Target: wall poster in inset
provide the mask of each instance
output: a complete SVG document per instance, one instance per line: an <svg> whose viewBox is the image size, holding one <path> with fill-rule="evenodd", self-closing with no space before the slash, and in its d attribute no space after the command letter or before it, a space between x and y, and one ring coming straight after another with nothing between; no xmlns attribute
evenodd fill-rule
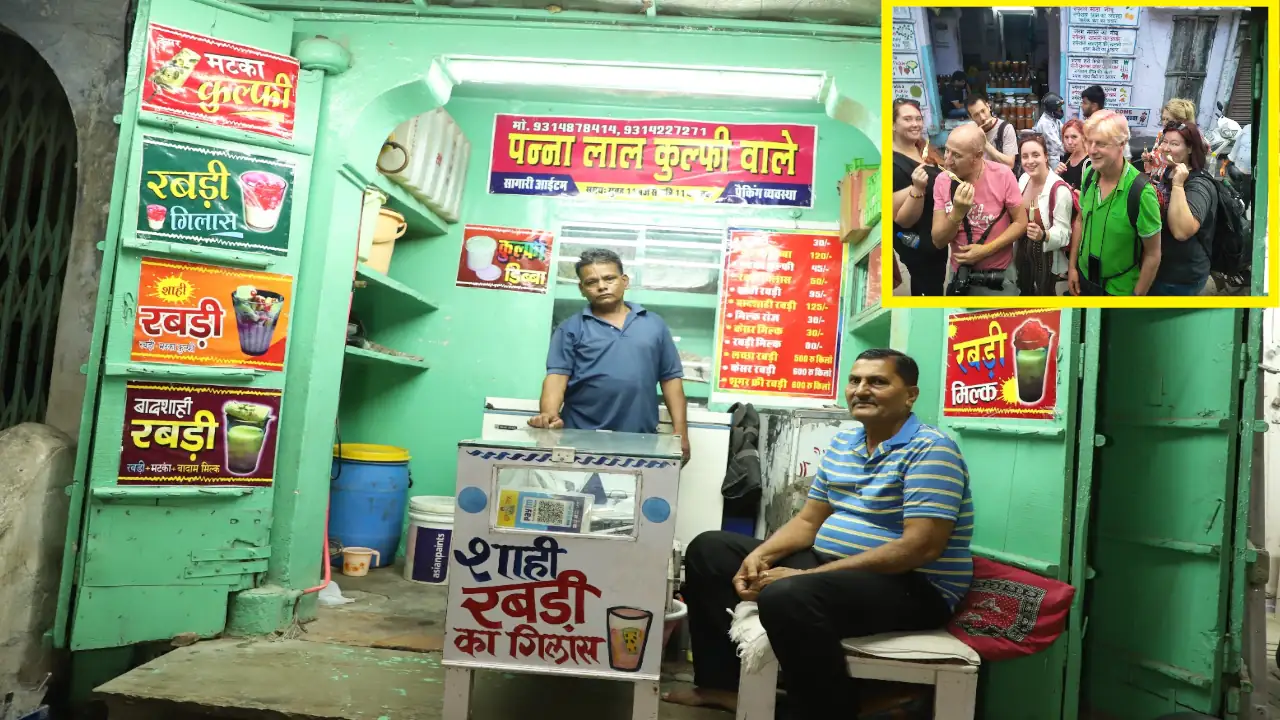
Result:
<svg viewBox="0 0 1280 720"><path fill-rule="evenodd" d="M467 225L464 229L462 247L455 285L544 294L548 291L554 236L548 231L476 225Z"/></svg>
<svg viewBox="0 0 1280 720"><path fill-rule="evenodd" d="M943 415L950 417L1049 419L1055 416L1061 311L1056 309L1002 310L953 314L948 319Z"/></svg>
<svg viewBox="0 0 1280 720"><path fill-rule="evenodd" d="M154 362L207 366L240 367L280 372L284 367L292 289L292 276L259 271L183 262L144 256L141 266L130 359L136 362Z"/></svg>
<svg viewBox="0 0 1280 720"><path fill-rule="evenodd" d="M136 235L142 239L162 240L180 244L264 253L283 257L288 251L295 164L291 161L227 149L144 136Z"/></svg>
<svg viewBox="0 0 1280 720"><path fill-rule="evenodd" d="M271 485L273 480L282 391L278 389L160 383L148 381L129 381L126 387L124 428L117 483L121 485Z"/></svg>

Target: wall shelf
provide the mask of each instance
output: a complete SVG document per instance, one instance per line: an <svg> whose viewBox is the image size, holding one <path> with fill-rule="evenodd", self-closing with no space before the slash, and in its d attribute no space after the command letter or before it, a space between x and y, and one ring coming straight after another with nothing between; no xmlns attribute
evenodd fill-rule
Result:
<svg viewBox="0 0 1280 720"><path fill-rule="evenodd" d="M395 365L422 370L428 369L429 365L425 360L416 360L409 358L387 354L347 345L344 351L345 356L352 360L367 363L373 363L383 365Z"/></svg>
<svg viewBox="0 0 1280 720"><path fill-rule="evenodd" d="M421 312L431 312L437 310L437 306L416 290L360 262L357 267L357 277L363 280L367 283L365 290L370 291L380 296L378 300L384 299L408 304Z"/></svg>
<svg viewBox="0 0 1280 720"><path fill-rule="evenodd" d="M403 214L408 225L407 237L430 237L441 236L447 233L449 224L437 215L404 188L378 172L371 183L388 196L387 207Z"/></svg>
<svg viewBox="0 0 1280 720"><path fill-rule="evenodd" d="M892 309L882 307L878 304L864 310L849 320L848 329L849 334L886 329L891 321L891 315Z"/></svg>

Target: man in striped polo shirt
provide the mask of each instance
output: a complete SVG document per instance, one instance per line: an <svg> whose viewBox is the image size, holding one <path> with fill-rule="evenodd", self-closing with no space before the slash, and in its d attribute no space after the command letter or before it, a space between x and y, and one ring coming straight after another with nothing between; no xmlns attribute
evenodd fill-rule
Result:
<svg viewBox="0 0 1280 720"><path fill-rule="evenodd" d="M761 620L778 661L795 719L856 718L858 699L855 682L847 678L841 639L889 632L933 629L944 625L968 589L973 571L970 549L974 518L966 465L954 440L918 420L911 409L918 396L918 366L912 358L893 349L871 349L860 354L853 365L844 396L858 427L840 431L823 457L802 511L764 542L729 532L707 532L694 539L687 549L684 594L688 606L696 687L664 695L665 700L680 704L735 708L740 664L728 635L730 616L726 611L743 600L757 601Z"/></svg>

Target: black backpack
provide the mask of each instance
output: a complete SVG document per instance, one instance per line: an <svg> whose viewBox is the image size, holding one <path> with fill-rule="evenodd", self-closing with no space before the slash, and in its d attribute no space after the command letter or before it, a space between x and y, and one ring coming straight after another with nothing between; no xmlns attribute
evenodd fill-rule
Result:
<svg viewBox="0 0 1280 720"><path fill-rule="evenodd" d="M1017 132L1015 130L1015 146L1013 171L1015 178L1020 178L1023 174L1018 146ZM1004 129L1011 125L1006 121L1000 120L997 126L996 135L996 145L998 150L1003 137Z"/></svg>
<svg viewBox="0 0 1280 720"><path fill-rule="evenodd" d="M1210 180L1214 189L1216 200L1214 211L1214 226L1209 245L1204 249L1209 257L1211 271L1233 276L1241 275L1250 268L1252 257L1252 226L1246 215L1246 206L1243 200L1235 191L1220 180L1207 173L1201 173Z"/></svg>
<svg viewBox="0 0 1280 720"><path fill-rule="evenodd" d="M1114 275L1103 279L1106 280L1126 273L1141 263L1141 240L1137 232L1137 223L1139 218L1142 192L1151 182L1150 176L1140 172L1131 183L1126 200L1126 206L1129 222L1135 233L1133 265ZM1089 191L1097 182L1098 173L1089 167L1081 171L1088 173L1083 176L1079 197L1083 199Z"/></svg>

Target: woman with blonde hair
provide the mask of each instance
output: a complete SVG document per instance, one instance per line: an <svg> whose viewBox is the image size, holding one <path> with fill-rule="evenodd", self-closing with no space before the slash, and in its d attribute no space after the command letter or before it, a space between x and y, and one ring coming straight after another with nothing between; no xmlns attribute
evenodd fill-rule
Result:
<svg viewBox="0 0 1280 720"><path fill-rule="evenodd" d="M1069 287L1074 295L1146 295L1155 279L1160 264L1162 227L1160 203L1150 178L1127 161L1130 134L1126 117L1110 110L1099 110L1085 122L1085 140L1091 163L1083 175L1079 199L1082 221L1080 242L1072 243L1068 275Z"/></svg>
<svg viewBox="0 0 1280 720"><path fill-rule="evenodd" d="M1164 128L1170 125L1196 123L1196 109L1193 101L1183 98L1173 98L1166 103L1161 110L1161 129L1157 135L1152 149L1143 151L1144 171L1156 178L1162 175L1168 161L1167 157L1162 157L1158 151L1163 142Z"/></svg>

